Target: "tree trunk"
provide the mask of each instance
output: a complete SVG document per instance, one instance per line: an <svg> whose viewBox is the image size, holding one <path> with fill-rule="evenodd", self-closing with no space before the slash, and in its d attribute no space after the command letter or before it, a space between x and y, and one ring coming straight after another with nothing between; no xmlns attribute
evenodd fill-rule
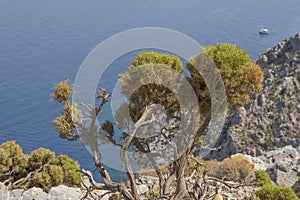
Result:
<svg viewBox="0 0 300 200"><path fill-rule="evenodd" d="M184 176L185 166L187 159L193 148L193 146L197 138L198 139L201 135L205 135L205 131L209 125L209 124L211 117L209 112L204 122L199 129L196 134L193 140L187 148L182 154L178 160L174 162L176 169L175 167L176 174L177 184L175 193L172 198L172 200L180 200L184 198L185 197L189 196L185 181Z"/></svg>
<svg viewBox="0 0 300 200"><path fill-rule="evenodd" d="M176 161L176 177L177 181L176 190L172 198L170 199L175 200L180 200L184 198L189 196L187 189L187 188L184 176L185 166L186 161L187 157L187 155L182 155L180 159Z"/></svg>
<svg viewBox="0 0 300 200"><path fill-rule="evenodd" d="M163 188L163 195L168 195L170 192L170 187L172 183L175 179L176 178L176 174L173 172L172 172L165 182Z"/></svg>

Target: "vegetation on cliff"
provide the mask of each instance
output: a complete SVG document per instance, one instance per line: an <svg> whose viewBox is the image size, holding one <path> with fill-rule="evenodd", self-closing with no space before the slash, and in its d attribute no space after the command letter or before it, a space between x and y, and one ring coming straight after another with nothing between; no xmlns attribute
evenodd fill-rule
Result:
<svg viewBox="0 0 300 200"><path fill-rule="evenodd" d="M80 173L75 170L79 170L79 165L72 159L65 155L60 155L56 157L54 152L48 149L40 148L31 152L30 154L24 154L21 147L14 141L8 141L0 145L0 181L7 185L9 189L21 188L26 189L33 187L40 187L47 192L51 187L56 186L60 184L64 184L69 186L76 187L80 186Z"/></svg>

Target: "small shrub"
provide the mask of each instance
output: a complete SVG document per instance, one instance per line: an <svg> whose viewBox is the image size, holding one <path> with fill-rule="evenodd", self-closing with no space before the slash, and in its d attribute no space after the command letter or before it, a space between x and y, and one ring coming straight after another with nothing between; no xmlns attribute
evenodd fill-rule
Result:
<svg viewBox="0 0 300 200"><path fill-rule="evenodd" d="M265 185L256 191L255 194L257 196L262 200L297 200L298 198L295 193L291 188L279 186L268 184L269 185Z"/></svg>
<svg viewBox="0 0 300 200"><path fill-rule="evenodd" d="M28 155L24 154L23 155L22 148L14 141L8 141L0 145L0 174L10 172L14 171L13 172L13 180L16 180L25 175L26 175L26 169L27 165ZM5 176L0 176L0 181L4 181L1 179L7 179L7 177Z"/></svg>
<svg viewBox="0 0 300 200"><path fill-rule="evenodd" d="M273 183L272 182L266 171L262 170L256 170L255 173L256 181L256 185L259 186L269 185Z"/></svg>
<svg viewBox="0 0 300 200"><path fill-rule="evenodd" d="M211 175L221 179L225 178L225 180L234 181L239 182L247 177L254 175L253 172L254 165L247 159L243 156L244 155L239 154L226 159L219 163L219 165L215 164L216 165L212 166L210 172L209 170L209 175Z"/></svg>
<svg viewBox="0 0 300 200"><path fill-rule="evenodd" d="M272 138L267 138L265 144L267 150L271 150L274 149L274 141L273 143Z"/></svg>
<svg viewBox="0 0 300 200"><path fill-rule="evenodd" d="M17 188L27 189L33 187L40 187L47 191L52 187L56 186L60 184L64 184L70 186L79 186L81 182L80 177L80 173L75 170L79 169L78 163L65 155L61 155L55 158L55 153L48 149L42 148L32 151L30 155L23 154L22 149L15 141L9 141L0 145L0 182L11 180L7 184L8 186L18 181L19 181Z"/></svg>
<svg viewBox="0 0 300 200"><path fill-rule="evenodd" d="M12 167L12 160L9 156L9 154L4 150L6 149L0 148L0 173L3 173L9 171L10 167L11 165ZM1 182L1 178L0 180Z"/></svg>
<svg viewBox="0 0 300 200"><path fill-rule="evenodd" d="M41 171L36 171L33 176L32 179L31 183L28 184L27 187L39 187L43 188L43 190L47 191L52 187L56 186L62 183L63 183L64 174L61 166L52 165L48 165Z"/></svg>
<svg viewBox="0 0 300 200"><path fill-rule="evenodd" d="M215 173L218 168L219 168L221 164L222 163L216 160L209 160L205 162L206 167L207 165L208 174L213 176L216 177L217 177L217 174Z"/></svg>
<svg viewBox="0 0 300 200"><path fill-rule="evenodd" d="M64 176L63 183L69 186L79 186L81 182L80 176L81 178L81 173L76 171L79 170L79 165L74 160L70 158L66 155L59 155L57 158L57 165L61 166L63 170Z"/></svg>
<svg viewBox="0 0 300 200"><path fill-rule="evenodd" d="M250 195L252 196L247 196L243 199L246 200L262 200L254 194Z"/></svg>
<svg viewBox="0 0 300 200"><path fill-rule="evenodd" d="M254 178L254 164L252 163L246 158L241 154L238 154L226 159L222 161L212 160L206 160L198 159L200 163L204 164L200 166L194 159L188 159L185 169L185 175L188 176L192 174L192 172L196 169L198 173L199 174L203 174L204 170L204 166L205 166L207 171L207 175L221 179L225 178L225 180L239 182L244 180L249 177L253 176Z"/></svg>
<svg viewBox="0 0 300 200"><path fill-rule="evenodd" d="M43 148L39 148L39 149L32 151L30 155L28 160L29 164L29 166L30 170L34 170L38 169L44 165L47 164L53 164L55 160L55 153L48 149Z"/></svg>

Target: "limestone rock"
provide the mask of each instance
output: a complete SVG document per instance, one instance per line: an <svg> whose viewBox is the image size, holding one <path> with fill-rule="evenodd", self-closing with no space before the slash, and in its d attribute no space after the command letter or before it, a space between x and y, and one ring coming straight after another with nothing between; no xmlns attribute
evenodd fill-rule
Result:
<svg viewBox="0 0 300 200"><path fill-rule="evenodd" d="M137 185L137 191L139 195L147 193L149 190L148 186L144 184L140 184L142 185Z"/></svg>
<svg viewBox="0 0 300 200"><path fill-rule="evenodd" d="M59 186L51 188L51 189L48 195L48 199L51 200L80 200L82 195L82 193L80 189L78 188L73 188L62 185L59 185Z"/></svg>
<svg viewBox="0 0 300 200"><path fill-rule="evenodd" d="M22 199L22 195L24 191L23 189L15 189L10 191L9 190L9 194L10 200L18 200Z"/></svg>
<svg viewBox="0 0 300 200"><path fill-rule="evenodd" d="M291 187L295 185L298 180L299 182L300 174L300 153L297 149L292 147L293 146L285 146L287 147L277 149L277 150L267 152L264 155L257 157L262 160L266 163L267 169L267 171L270 177L276 184Z"/></svg>
<svg viewBox="0 0 300 200"><path fill-rule="evenodd" d="M7 200L9 199L9 194L6 186L2 183L0 183L0 199Z"/></svg>
<svg viewBox="0 0 300 200"><path fill-rule="evenodd" d="M295 192L300 199L300 179L298 179L298 180L294 185L293 187L292 187Z"/></svg>
<svg viewBox="0 0 300 200"><path fill-rule="evenodd" d="M244 157L248 159L250 162L254 164L254 169L257 170L266 170L267 168L267 167L264 161L261 159L257 157L255 157L248 155L244 155Z"/></svg>
<svg viewBox="0 0 300 200"><path fill-rule="evenodd" d="M46 193L40 188L32 187L34 188L31 188L23 192L22 197L23 200L33 200L31 199L38 200L43 200L47 199L47 193Z"/></svg>

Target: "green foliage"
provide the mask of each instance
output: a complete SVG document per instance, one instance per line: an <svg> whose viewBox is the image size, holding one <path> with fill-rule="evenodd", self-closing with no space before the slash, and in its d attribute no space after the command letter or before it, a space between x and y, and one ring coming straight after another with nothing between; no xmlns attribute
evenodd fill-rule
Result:
<svg viewBox="0 0 300 200"><path fill-rule="evenodd" d="M246 51L232 44L221 43L217 43L216 45L204 47L204 51L210 56L218 68L224 83L225 89L226 89L227 101L231 104L235 106L242 106L250 102L251 92L258 92L262 90L263 73L262 69L257 65L251 62L251 59ZM199 102L200 110L202 114L206 114L208 112L211 105L209 92L204 80L200 74L195 68L192 64L188 63L187 68L190 73L189 81L196 93L198 97Z"/></svg>
<svg viewBox="0 0 300 200"><path fill-rule="evenodd" d="M55 153L48 149L43 148L39 148L39 149L32 151L30 155L28 160L29 166L29 167L31 170L35 170L40 168L46 164L54 164L55 160Z"/></svg>
<svg viewBox="0 0 300 200"><path fill-rule="evenodd" d="M4 172L9 171L9 170L12 165L12 160L9 156L9 155L5 149L1 148L0 149L0 172Z"/></svg>
<svg viewBox="0 0 300 200"><path fill-rule="evenodd" d="M130 68L134 68L141 65L150 64L162 64L168 67L170 67L174 69L179 72L182 72L183 69L182 62L181 62L179 57L175 55L170 55L165 53L149 51L147 52L143 52L139 53L136 57L132 59Z"/></svg>
<svg viewBox="0 0 300 200"><path fill-rule="evenodd" d="M270 178L266 172L267 171L261 170L256 170L255 172L256 180L256 184L257 186L261 186L253 195L250 199L254 199L254 197L257 197L262 200L294 200L298 199L298 198L295 193L292 189L288 187L278 186L273 184Z"/></svg>
<svg viewBox="0 0 300 200"><path fill-rule="evenodd" d="M0 145L0 148L4 149L10 157L15 157L21 154L22 154L22 149L17 143L16 145L16 141L9 141L7 142L6 142Z"/></svg>
<svg viewBox="0 0 300 200"><path fill-rule="evenodd" d="M134 121L137 121L141 116L146 106L152 103L157 104L164 106L168 115L172 116L175 112L179 110L180 106L177 98L175 94L169 89L164 85L159 84L155 84L159 82L163 82L163 78L161 74L157 74L153 72L153 67L161 67L158 69L162 72L170 73L168 68L174 69L181 74L183 67L179 57L175 55L170 55L165 53L155 52L142 52L132 59L131 65L125 74L120 74L119 79L122 91L124 95L129 97L131 102L129 111L131 116ZM137 77L136 70L142 69L147 70L148 74L151 74L151 80L156 80L156 83L144 84L139 88L135 90L132 95L129 91L131 91L131 87L137 83ZM143 77L139 77L139 81L143 82ZM138 68L139 65L141 68Z"/></svg>
<svg viewBox="0 0 300 200"><path fill-rule="evenodd" d="M57 157L57 161L56 161L59 166L62 166L64 177L63 181L66 185L71 186L77 185L78 186L80 185L81 181L80 176L81 178L81 173L76 171L79 170L79 166L74 160L70 158L66 155L60 155Z"/></svg>
<svg viewBox="0 0 300 200"><path fill-rule="evenodd" d="M66 80L64 81L63 81L57 84L54 88L54 94L53 92L52 96L56 101L60 102L60 103L68 100L72 92L72 90L73 86L69 84L69 82L70 81Z"/></svg>
<svg viewBox="0 0 300 200"><path fill-rule="evenodd" d="M261 199L262 200L297 200L298 198L295 193L291 188L287 187L280 186L276 186L271 184L267 184L262 187L255 192L255 195Z"/></svg>
<svg viewBox="0 0 300 200"><path fill-rule="evenodd" d="M81 113L77 107L77 104L71 103L69 99L72 93L73 85L69 84L69 83L70 82L67 80L60 82L54 87L54 91L52 94L53 99L60 103L62 103L64 111L62 112L60 116L55 118L54 121L55 126L56 130L60 133L60 138L70 139L70 140L74 139L74 135L73 133L75 129L75 123L80 121L81 117L82 117Z"/></svg>
<svg viewBox="0 0 300 200"><path fill-rule="evenodd" d="M255 170L256 184L258 186L268 185L272 184L272 182L266 171L262 170Z"/></svg>
<svg viewBox="0 0 300 200"><path fill-rule="evenodd" d="M44 167L43 170L39 170L35 172L34 173L32 179L30 183L26 185L27 188L32 187L40 187L47 191L52 187L56 186L62 183L63 183L64 177L64 175L63 170L61 166L53 165L48 165Z"/></svg>
<svg viewBox="0 0 300 200"><path fill-rule="evenodd" d="M265 146L267 150L273 150L274 148L274 143L271 137L270 137L266 139Z"/></svg>
<svg viewBox="0 0 300 200"><path fill-rule="evenodd" d="M80 173L76 172L79 168L78 164L73 160L65 155L61 155L55 158L55 153L48 149L42 148L32 151L30 155L23 154L22 149L15 141L9 141L0 145L0 183L9 180L11 181L6 184L10 185L16 182L19 182L18 187L25 189L33 187L40 187L47 191L52 187L60 184L64 184L70 186L80 186Z"/></svg>
<svg viewBox="0 0 300 200"><path fill-rule="evenodd" d="M246 200L262 200L254 194L250 195L252 196L247 196L243 199Z"/></svg>
<svg viewBox="0 0 300 200"><path fill-rule="evenodd" d="M233 71L239 70L242 66L251 61L249 54L244 50L240 48L233 44L221 43L217 43L217 44L209 46L204 47L204 51L208 53L209 55L213 60L219 69L220 73L223 75L229 76L229 77L235 72Z"/></svg>
<svg viewBox="0 0 300 200"><path fill-rule="evenodd" d="M69 136L73 136L73 132L75 128L74 117L80 118L80 114L75 104L71 104L69 101L65 101L63 106L64 110L64 111L60 116L55 118L54 121L56 129L60 134L60 137L64 138L68 138Z"/></svg>
<svg viewBox="0 0 300 200"><path fill-rule="evenodd" d="M160 194L157 192L155 192L151 190L151 191L148 192L148 199L158 199Z"/></svg>
<svg viewBox="0 0 300 200"><path fill-rule="evenodd" d="M16 145L16 141L9 141L0 145L0 174L6 172L8 172L13 171L14 179L18 179L21 176L26 174L26 170L28 157L26 154L23 154L22 149L17 143ZM1 182L1 177L0 180Z"/></svg>

